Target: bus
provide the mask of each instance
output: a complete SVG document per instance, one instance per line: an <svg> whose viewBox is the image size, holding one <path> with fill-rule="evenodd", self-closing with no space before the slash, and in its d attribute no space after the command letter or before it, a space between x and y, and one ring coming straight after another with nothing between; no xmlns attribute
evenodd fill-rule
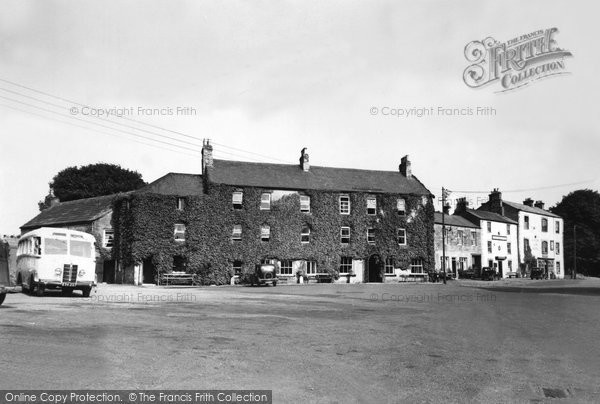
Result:
<svg viewBox="0 0 600 404"><path fill-rule="evenodd" d="M42 297L46 289L56 289L60 288L63 294L69 295L75 290L81 290L84 297L88 297L96 284L95 271L95 238L90 234L80 231L57 228L47 228L43 227L23 234L19 239L17 251L17 285L21 285L23 292Z"/></svg>

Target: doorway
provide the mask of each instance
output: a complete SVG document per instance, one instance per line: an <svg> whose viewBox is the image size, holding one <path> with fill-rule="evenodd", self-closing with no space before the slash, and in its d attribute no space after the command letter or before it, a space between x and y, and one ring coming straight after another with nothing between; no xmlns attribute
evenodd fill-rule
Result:
<svg viewBox="0 0 600 404"><path fill-rule="evenodd" d="M153 262L152 257L150 257L143 260L143 262L142 283L152 284L156 284L157 283L155 266L154 266Z"/></svg>
<svg viewBox="0 0 600 404"><path fill-rule="evenodd" d="M368 282L372 282L381 283L383 282L382 273L383 266L383 262L380 256L375 254L369 258L368 263Z"/></svg>
<svg viewBox="0 0 600 404"><path fill-rule="evenodd" d="M106 260L102 263L103 267L102 279L101 281L110 284L114 284L115 282L115 267L116 265L115 260ZM98 282L101 282L99 278Z"/></svg>

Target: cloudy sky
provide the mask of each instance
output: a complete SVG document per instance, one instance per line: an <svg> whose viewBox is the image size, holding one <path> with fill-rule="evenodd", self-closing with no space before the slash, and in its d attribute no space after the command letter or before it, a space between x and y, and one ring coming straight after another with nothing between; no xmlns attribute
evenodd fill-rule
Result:
<svg viewBox="0 0 600 404"><path fill-rule="evenodd" d="M148 182L170 172L200 173L199 145L204 137L214 140L216 158L296 163L301 149L307 146L312 164L396 171L402 155L410 154L414 173L438 197L442 186L457 191L480 191L467 195L475 201L493 188L500 188L507 200L543 199L549 207L576 188L600 188L600 115L597 102L600 86L596 23L599 7L595 1L508 1L492 2L470 1L223 1L0 1L0 188L0 234L17 234L20 226L37 214L37 203L46 194L53 175L69 166L108 162L139 171ZM519 90L500 94L498 84L478 89L467 88L462 77L468 63L464 54L465 44L491 36L501 42L551 26L560 29L555 38L559 47L571 51L574 57L565 59L567 74L538 81ZM479 107L494 107L496 115L398 117L383 114L395 108L470 108L475 111ZM96 119L80 106L127 110L126 119L111 117L109 122Z"/></svg>

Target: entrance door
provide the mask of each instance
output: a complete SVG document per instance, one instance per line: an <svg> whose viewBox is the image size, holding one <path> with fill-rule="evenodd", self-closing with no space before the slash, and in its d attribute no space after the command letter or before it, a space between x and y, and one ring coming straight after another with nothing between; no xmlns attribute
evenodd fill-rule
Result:
<svg viewBox="0 0 600 404"><path fill-rule="evenodd" d="M500 278L503 278L503 262L504 261L500 260L498 262L498 273Z"/></svg>
<svg viewBox="0 0 600 404"><path fill-rule="evenodd" d="M455 277L457 274L457 266L456 257L452 257L451 266L452 273Z"/></svg>
<svg viewBox="0 0 600 404"><path fill-rule="evenodd" d="M382 276L383 262L380 256L375 254L370 257L368 263L368 282L377 282L381 283L383 280Z"/></svg>
<svg viewBox="0 0 600 404"><path fill-rule="evenodd" d="M142 283L152 284L156 283L155 275L156 275L155 267L152 261L151 257L144 260L143 264Z"/></svg>
<svg viewBox="0 0 600 404"><path fill-rule="evenodd" d="M102 282L105 282L110 284L114 284L115 282L115 261L113 260L105 260L103 263L103 271ZM100 282L100 279L97 280Z"/></svg>

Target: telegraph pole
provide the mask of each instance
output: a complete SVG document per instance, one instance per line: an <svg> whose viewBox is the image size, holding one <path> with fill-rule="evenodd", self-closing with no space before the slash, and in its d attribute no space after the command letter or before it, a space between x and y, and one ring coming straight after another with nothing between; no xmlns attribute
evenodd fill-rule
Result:
<svg viewBox="0 0 600 404"><path fill-rule="evenodd" d="M575 223L573 229L574 245L574 249L573 253L574 253L573 265L573 269L572 278L575 279L576 279L577 266L577 245L576 230L576 226Z"/></svg>
<svg viewBox="0 0 600 404"><path fill-rule="evenodd" d="M445 223L445 207L446 201L445 203L446 195L446 191L443 186L442 189L442 254L443 252L442 259L443 281L444 284L446 284L446 266L445 245L445 238L446 234Z"/></svg>

